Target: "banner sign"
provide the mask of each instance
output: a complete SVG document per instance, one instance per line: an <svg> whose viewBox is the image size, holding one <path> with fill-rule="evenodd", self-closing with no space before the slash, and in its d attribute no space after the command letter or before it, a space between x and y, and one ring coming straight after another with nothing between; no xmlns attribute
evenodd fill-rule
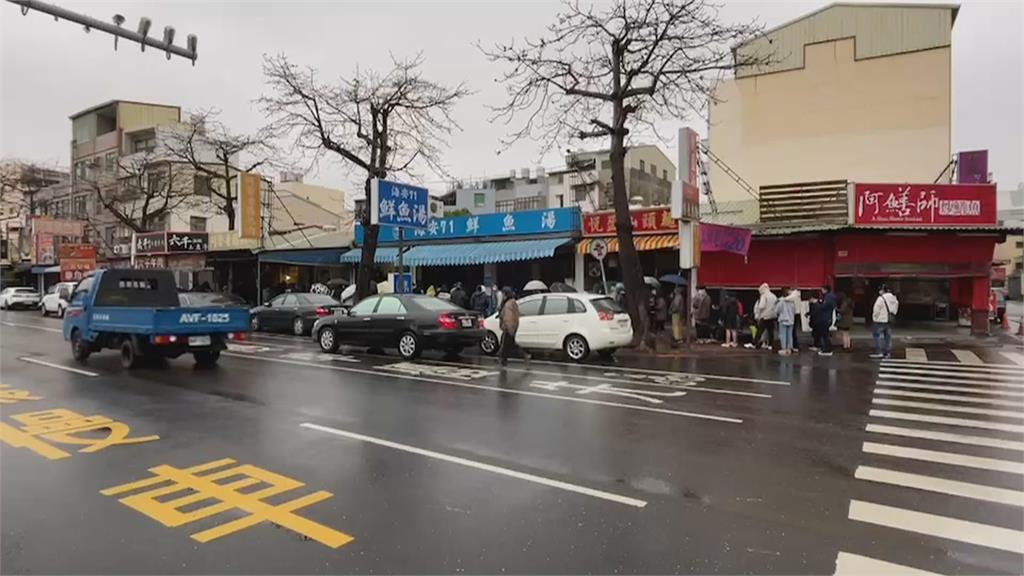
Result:
<svg viewBox="0 0 1024 576"><path fill-rule="evenodd" d="M207 232L156 232L150 233L137 234L135 238L135 255L170 254L205 253L209 250L209 237Z"/></svg>
<svg viewBox="0 0 1024 576"><path fill-rule="evenodd" d="M35 240L35 258L34 263L37 265L52 265L56 263L56 257L54 239L54 234L48 233L41 233L37 232L34 234Z"/></svg>
<svg viewBox="0 0 1024 576"><path fill-rule="evenodd" d="M678 228L676 222L673 218L669 207L659 207L634 210L630 212L634 235L677 233ZM614 236L616 232L615 212L601 212L583 215L583 236Z"/></svg>
<svg viewBox="0 0 1024 576"><path fill-rule="evenodd" d="M957 184L976 184L988 182L988 150L971 151L959 152L957 160Z"/></svg>
<svg viewBox="0 0 1024 576"><path fill-rule="evenodd" d="M958 185L936 184L859 184L855 185L853 221L855 225L930 226L946 225L961 226L991 226L996 224L996 188L994 184L966 184Z"/></svg>
<svg viewBox="0 0 1024 576"><path fill-rule="evenodd" d="M57 220L46 217L36 217L33 221L32 226L33 232L37 234L47 234L55 236L72 237L81 237L83 234L83 224L81 221L67 220Z"/></svg>
<svg viewBox="0 0 1024 576"><path fill-rule="evenodd" d="M426 229L430 220L429 215L429 192L426 188L378 179L372 179L371 184L370 208L371 210L370 223L385 226L422 230Z"/></svg>
<svg viewBox="0 0 1024 576"><path fill-rule="evenodd" d="M97 251L95 245L83 244L61 244L58 250L60 270L60 279L65 282L78 281L82 279L89 273L96 269L96 261Z"/></svg>
<svg viewBox="0 0 1024 576"><path fill-rule="evenodd" d="M405 241L417 243L424 240L432 240L493 237L500 236L531 235L554 233L571 233L579 228L579 210L574 207L563 208L474 215L429 220L426 229L419 229L405 235ZM398 241L398 227L382 226L379 230L378 242L383 243L394 243ZM355 227L355 245L363 245L364 230L358 223Z"/></svg>
<svg viewBox="0 0 1024 576"><path fill-rule="evenodd" d="M250 173L240 175L240 211L241 213L239 238L259 239L261 235L261 181L259 175Z"/></svg>
<svg viewBox="0 0 1024 576"><path fill-rule="evenodd" d="M705 252L726 252L744 255L749 251L751 240L751 229L707 223L700 223L699 250Z"/></svg>
<svg viewBox="0 0 1024 576"><path fill-rule="evenodd" d="M91 259L95 260L97 255L97 251L95 246L90 244L60 244L58 251L59 259L62 261L66 259Z"/></svg>

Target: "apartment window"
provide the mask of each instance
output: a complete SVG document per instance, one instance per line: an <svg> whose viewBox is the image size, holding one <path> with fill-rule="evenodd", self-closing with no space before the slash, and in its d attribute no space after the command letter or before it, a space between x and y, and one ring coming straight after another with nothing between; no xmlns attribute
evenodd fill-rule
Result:
<svg viewBox="0 0 1024 576"><path fill-rule="evenodd" d="M141 152L149 153L155 149L155 138L151 136L149 137L133 139L133 144L132 151L136 153Z"/></svg>
<svg viewBox="0 0 1024 576"><path fill-rule="evenodd" d="M563 207L564 207L564 199L563 195L560 194L555 196L555 202L558 208Z"/></svg>
<svg viewBox="0 0 1024 576"><path fill-rule="evenodd" d="M559 174L557 177L557 183L562 184L564 181L564 176L563 174Z"/></svg>
<svg viewBox="0 0 1024 576"><path fill-rule="evenodd" d="M639 169L641 172L645 172L646 170L646 164L644 160L640 160L639 163Z"/></svg>
<svg viewBox="0 0 1024 576"><path fill-rule="evenodd" d="M474 207L479 208L486 207L486 197L485 193L474 193Z"/></svg>
<svg viewBox="0 0 1024 576"><path fill-rule="evenodd" d="M193 188L194 195L209 198L212 190L211 185L211 180L209 176L196 174L198 175L194 175Z"/></svg>
<svg viewBox="0 0 1024 576"><path fill-rule="evenodd" d="M578 202L586 201L588 199L590 190L586 187L580 187L575 190L575 201Z"/></svg>
<svg viewBox="0 0 1024 576"><path fill-rule="evenodd" d="M87 199L85 195L78 195L73 198L72 215L81 219L87 215Z"/></svg>
<svg viewBox="0 0 1024 576"><path fill-rule="evenodd" d="M104 162L104 171L107 173L114 173L117 165L117 160L115 152L110 152L105 155Z"/></svg>
<svg viewBox="0 0 1024 576"><path fill-rule="evenodd" d="M657 175L657 169L656 165L652 163L650 167L650 171L651 175L656 177Z"/></svg>
<svg viewBox="0 0 1024 576"><path fill-rule="evenodd" d="M606 159L601 161L601 169L604 170L610 170L611 168L611 163L610 159Z"/></svg>
<svg viewBox="0 0 1024 576"><path fill-rule="evenodd" d="M195 216L190 216L189 223L190 231L195 232L203 232L207 231L207 218Z"/></svg>
<svg viewBox="0 0 1024 576"><path fill-rule="evenodd" d="M668 180L667 170L662 169L662 179L664 180Z"/></svg>
<svg viewBox="0 0 1024 576"><path fill-rule="evenodd" d="M164 173L149 173L147 179L147 185L150 194L155 195L164 193L165 183Z"/></svg>
<svg viewBox="0 0 1024 576"><path fill-rule="evenodd" d="M1020 249L1024 248L1024 241L1016 241L1015 246L1016 244L1016 248Z"/></svg>
<svg viewBox="0 0 1024 576"><path fill-rule="evenodd" d="M109 226L105 228L104 233L105 242L107 246L115 246L115 226Z"/></svg>

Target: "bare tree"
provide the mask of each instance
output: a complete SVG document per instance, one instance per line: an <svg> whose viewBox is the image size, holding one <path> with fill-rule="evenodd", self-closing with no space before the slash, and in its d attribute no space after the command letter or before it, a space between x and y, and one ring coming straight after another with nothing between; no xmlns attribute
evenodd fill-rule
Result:
<svg viewBox="0 0 1024 576"><path fill-rule="evenodd" d="M172 131L163 144L171 158L189 165L194 171L210 179L210 192L217 210L227 218L228 230L235 230L237 198L234 185L240 174L254 171L271 163L275 152L262 135L245 135L232 132L219 121L215 111L202 111L194 114L179 129Z"/></svg>
<svg viewBox="0 0 1024 576"><path fill-rule="evenodd" d="M719 20L718 6L705 0L617 0L601 10L569 0L541 38L481 49L490 60L508 67L498 79L506 86L507 102L496 110L496 118L509 122L519 116L526 119L505 144L528 138L540 140L544 152L569 139L609 138L616 227L627 307L635 329L635 342L645 347L649 325L646 312L647 292L632 236L624 167L627 135L640 124L650 127L659 119L681 119L713 98L713 83L726 70L763 63L766 59L734 55L730 47L759 33L761 28L753 23L729 24Z"/></svg>
<svg viewBox="0 0 1024 576"><path fill-rule="evenodd" d="M422 57L394 61L391 70L384 74L361 70L335 84L320 81L314 68L299 68L282 55L265 57L263 70L270 93L256 100L269 119L269 131L278 137L294 139L297 148L311 153L318 158L326 151L335 154L345 163L365 173L364 194L369 207L371 180L409 172L416 163L443 173L439 156L447 136L458 127L451 114L458 101L470 92L463 84L448 87L424 78L421 71ZM364 241L357 279L357 297L368 296L371 285L379 227L370 224L368 210L361 215L364 232Z"/></svg>
<svg viewBox="0 0 1024 576"><path fill-rule="evenodd" d="M193 172L189 166L161 159L150 153L138 153L119 158L114 173L104 173L80 179L78 186L93 193L98 203L119 222L134 232L140 233L152 231L167 217L182 205L199 205L209 200L198 195L194 189Z"/></svg>

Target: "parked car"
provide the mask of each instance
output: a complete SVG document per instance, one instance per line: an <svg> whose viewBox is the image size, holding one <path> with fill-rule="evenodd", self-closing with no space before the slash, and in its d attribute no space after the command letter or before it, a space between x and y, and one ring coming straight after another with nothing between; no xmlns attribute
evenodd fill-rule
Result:
<svg viewBox="0 0 1024 576"><path fill-rule="evenodd" d="M526 350L562 350L567 358L576 362L584 360L593 351L604 357L610 357L616 349L630 343L633 335L630 318L623 308L607 295L587 294L542 294L525 297L519 300L520 320L515 343ZM484 353L492 355L499 352L501 337L497 312L483 321L486 332L480 346Z"/></svg>
<svg viewBox="0 0 1024 576"><path fill-rule="evenodd" d="M322 318L313 325L312 335L324 352L333 353L342 344L384 348L396 348L404 359L415 359L425 350L441 350L454 355L468 346L477 346L484 335L481 316L478 312L468 311L442 299L430 296L410 294L373 295L360 301L347 312Z"/></svg>
<svg viewBox="0 0 1024 576"><path fill-rule="evenodd" d="M230 307L249 307L244 299L236 295L228 293L210 292L182 292L178 294L180 305L184 307L221 306Z"/></svg>
<svg viewBox="0 0 1024 576"><path fill-rule="evenodd" d="M84 362L93 353L105 349L119 349L123 368L136 368L145 357L176 358L184 354L192 354L198 366L213 366L229 340L246 340L246 329L249 323L248 310L244 307L181 307L173 273L167 270L110 269L98 271L80 282L71 296L63 323L63 337L71 343L72 355L77 361Z"/></svg>
<svg viewBox="0 0 1024 576"><path fill-rule="evenodd" d="M278 330L289 330L294 334L299 336L308 334L314 322L318 319L343 310L341 303L329 295L310 293L285 293L277 296L262 306L257 307L251 310L250 322L252 331L265 330L269 331Z"/></svg>
<svg viewBox="0 0 1024 576"><path fill-rule="evenodd" d="M9 287L0 291L0 309L31 308L37 308L40 303L40 295L35 289L24 287Z"/></svg>
<svg viewBox="0 0 1024 576"><path fill-rule="evenodd" d="M40 309L43 316L54 314L62 318L76 284L75 282L60 282L50 287L46 294L41 299Z"/></svg>

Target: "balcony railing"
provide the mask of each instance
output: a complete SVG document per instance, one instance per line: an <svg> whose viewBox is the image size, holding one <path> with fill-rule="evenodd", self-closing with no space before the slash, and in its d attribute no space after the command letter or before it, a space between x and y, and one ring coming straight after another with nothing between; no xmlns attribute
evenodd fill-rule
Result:
<svg viewBox="0 0 1024 576"><path fill-rule="evenodd" d="M760 220L764 223L804 223L809 222L842 224L848 222L848 199L847 194L848 182L844 180L825 181L764 186L759 187L759 200Z"/></svg>

